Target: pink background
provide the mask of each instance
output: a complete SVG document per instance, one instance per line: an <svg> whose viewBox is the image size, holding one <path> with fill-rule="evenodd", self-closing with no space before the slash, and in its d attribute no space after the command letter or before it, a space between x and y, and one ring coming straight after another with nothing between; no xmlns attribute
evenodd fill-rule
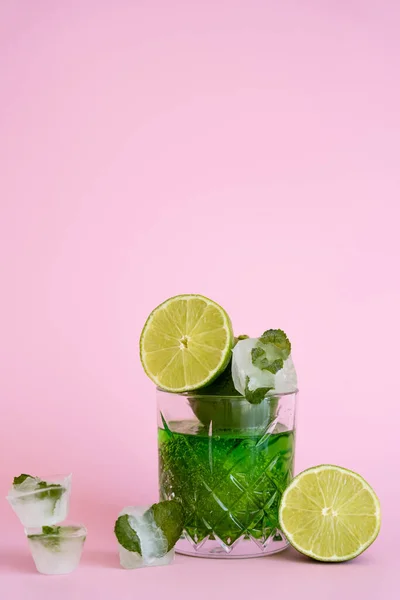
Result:
<svg viewBox="0 0 400 600"><path fill-rule="evenodd" d="M47 578L35 573L20 525L5 501L0 501L0 598L33 598L147 598L257 597L268 593L280 598L397 597L394 586L400 534L398 344L400 333L399 235L400 133L400 4L383 0L197 0L1 0L0 5L0 220L1 309L0 314L0 488L5 496L13 476L22 472L74 472L71 518L84 521L90 531L81 568L69 577ZM156 412L153 387L143 374L138 356L138 337L148 312L168 296L188 292L202 293L221 303L231 315L236 332L256 335L271 327L284 327L292 340L301 389L296 471L325 461L359 471L375 487L383 505L382 533L372 548L354 562L342 566L311 563L291 551L269 559L222 562L178 557L174 567L130 572L119 570L112 530L116 515L123 505L157 500Z"/></svg>

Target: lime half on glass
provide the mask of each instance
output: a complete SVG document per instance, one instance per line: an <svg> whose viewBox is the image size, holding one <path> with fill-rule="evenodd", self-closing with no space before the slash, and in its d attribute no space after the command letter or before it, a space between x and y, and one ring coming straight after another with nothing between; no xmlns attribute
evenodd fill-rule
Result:
<svg viewBox="0 0 400 600"><path fill-rule="evenodd" d="M172 392L184 392L200 388L212 382L226 367L230 359L234 339L230 319L222 307L204 296L187 294L170 298L156 308L147 319L140 338L140 357L145 372L156 385L165 390Z"/></svg>
<svg viewBox="0 0 400 600"><path fill-rule="evenodd" d="M302 472L293 480L282 496L280 508L280 524L289 542L300 552L319 561L332 562L340 562L355 558L371 545L379 533L381 519L380 504L375 492L361 476L349 470L334 465L321 465Z"/></svg>

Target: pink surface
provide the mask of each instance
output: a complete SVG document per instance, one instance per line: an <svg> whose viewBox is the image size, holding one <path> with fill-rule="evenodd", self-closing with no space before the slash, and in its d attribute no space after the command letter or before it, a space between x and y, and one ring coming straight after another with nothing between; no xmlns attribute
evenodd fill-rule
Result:
<svg viewBox="0 0 400 600"><path fill-rule="evenodd" d="M394 581L399 532L398 356L400 288L399 280L400 88L399 2L376 0L338 2L250 0L155 1L6 0L0 4L0 167L0 265L2 286L0 320L0 486L4 496L13 476L22 472L74 472L71 518L84 521L90 531L81 568L70 576L48 578L35 574L20 525L4 500L0 504L0 598L132 598L187 598L263 596L314 598L397 598ZM157 498L155 394L138 360L138 337L148 312L167 296L186 292L204 293L227 307L237 333L259 334L268 327L283 327L292 338L301 391L296 470L327 461L359 471L374 486L382 501L383 521L380 538L363 556L347 565L320 565L306 561L293 552L266 559L225 562L178 557L175 566L127 573L118 568L112 529L117 512L126 504L152 502Z"/></svg>

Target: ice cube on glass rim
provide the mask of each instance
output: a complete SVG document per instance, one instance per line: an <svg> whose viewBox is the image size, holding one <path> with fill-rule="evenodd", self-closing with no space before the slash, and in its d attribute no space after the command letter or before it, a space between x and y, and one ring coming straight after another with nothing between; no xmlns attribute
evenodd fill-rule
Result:
<svg viewBox="0 0 400 600"><path fill-rule="evenodd" d="M233 349L232 362L232 376L235 388L240 393L245 397L246 383L250 391L254 391L260 388L271 388L270 393L280 394L294 392L297 388L297 376L291 355L284 361L283 368L278 371L274 374L267 370L262 370L255 366L252 361L252 350L260 343L258 338L248 338L239 341Z"/></svg>

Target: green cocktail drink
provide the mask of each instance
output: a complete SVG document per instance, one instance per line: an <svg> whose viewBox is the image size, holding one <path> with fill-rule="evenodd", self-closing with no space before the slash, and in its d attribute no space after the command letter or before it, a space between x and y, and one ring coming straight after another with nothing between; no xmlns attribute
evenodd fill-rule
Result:
<svg viewBox="0 0 400 600"><path fill-rule="evenodd" d="M185 531L197 545L208 536L218 537L221 542L229 547L242 536L251 536L263 543L272 535L282 540L277 530L279 526L278 513L281 495L292 478L293 468L294 433L290 431L262 435L243 432L225 432L209 436L207 430L194 421L171 422L169 431L159 428L160 484L161 494L164 499L177 498L185 508Z"/></svg>
<svg viewBox="0 0 400 600"><path fill-rule="evenodd" d="M267 421L259 423L258 427L240 427L238 423L239 407L243 405L246 426L249 422L249 407L260 417L262 411L260 405L251 406L242 398L218 399L221 409L220 419L205 424L193 418L193 401L180 395L158 393L167 396L171 414L171 406L181 404L192 418L167 421L161 408L161 422L158 431L159 457L159 478L161 499L176 499L182 504L185 514L185 538L186 550L178 541L177 550L189 553L192 546L194 554L214 555L218 551L228 556L240 540L250 542L250 549L243 554L256 555L260 553L268 553L285 547L286 543L280 531L278 514L281 496L293 477L294 457L294 412L284 415L281 423L279 414L288 403L293 407L294 393L282 398L270 398L276 411L271 415L267 409L262 413L269 416ZM203 411L196 410L197 414L203 416L215 410L207 397L198 397L195 402L206 405ZM221 416L226 415L225 427L215 428L215 422L225 425Z"/></svg>

